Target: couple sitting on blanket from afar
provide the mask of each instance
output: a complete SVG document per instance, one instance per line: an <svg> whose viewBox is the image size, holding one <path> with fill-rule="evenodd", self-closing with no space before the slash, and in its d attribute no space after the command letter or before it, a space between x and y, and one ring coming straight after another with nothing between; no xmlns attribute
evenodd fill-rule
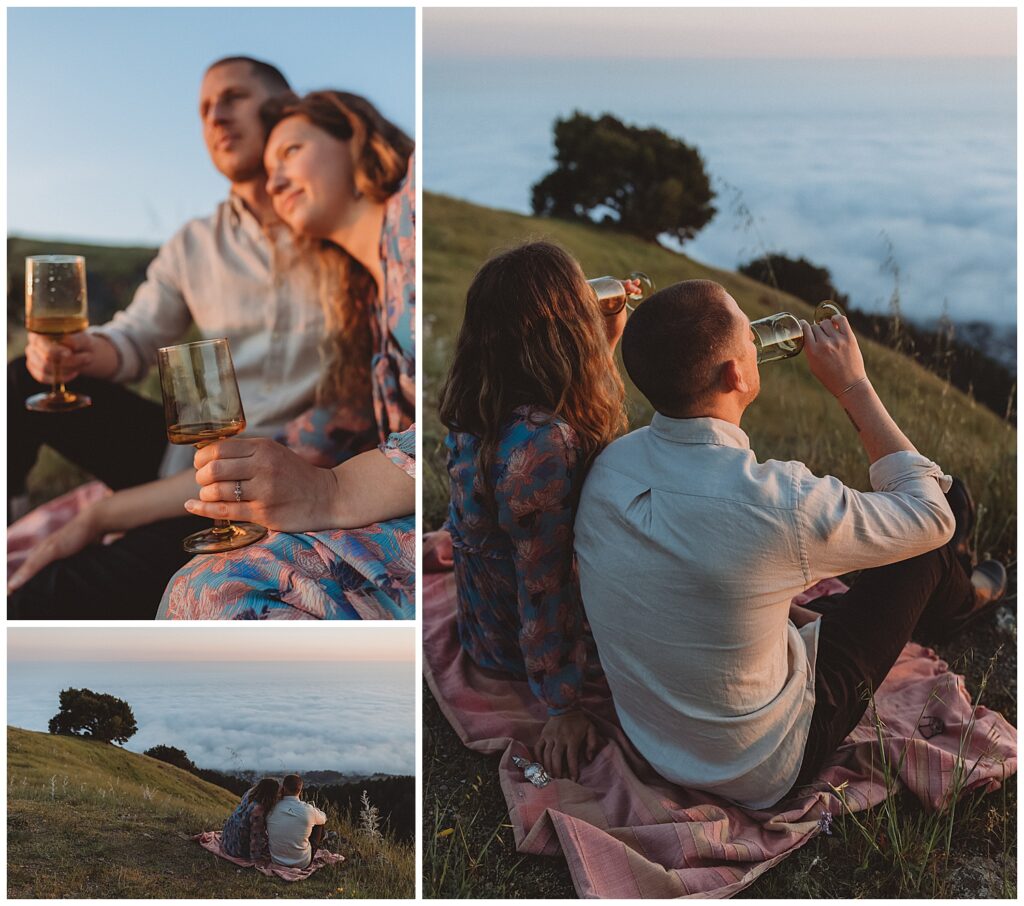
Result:
<svg viewBox="0 0 1024 906"><path fill-rule="evenodd" d="M537 241L497 255L480 269L468 291L465 316L439 409L446 427L451 496L448 523L454 550L458 631L463 648L478 666L526 680L549 715L533 751L550 774L577 779L602 740L579 702L586 677L604 672L623 730L643 756L667 779L756 809L770 807L813 779L863 715L868 691L882 682L912 634L928 639L948 638L989 612L1005 591L1006 571L994 560L974 567L969 545L975 509L966 488L917 451L890 417L867 377L857 341L845 317L802 327L810 371L848 415L870 461L871 493L853 490L832 477L817 478L801 462L758 461L739 423L761 388L750 322L723 286L703 279L680 282L653 294L628 321L626 309L602 315L577 261L556 245ZM656 410L650 425L619 438L625 429L624 387L611 355L620 337L626 372ZM851 590L798 607L791 600L820 580L862 569Z"/></svg>
<svg viewBox="0 0 1024 906"><path fill-rule="evenodd" d="M309 867L320 845L325 842L326 813L301 799L303 781L299 775L292 774L284 777L280 783L274 778L265 778L247 791L223 827L221 834L221 847L228 855L258 863L270 862L287 867L303 869Z"/></svg>
<svg viewBox="0 0 1024 906"><path fill-rule="evenodd" d="M26 355L8 366L9 518L24 509L26 478L45 442L114 490L37 544L8 582L10 618L154 618L224 618L411 618L414 614L414 385L415 203L413 142L362 97L338 91L316 91L299 99L276 67L244 56L212 63L201 81L199 109L206 146L214 166L231 182L230 197L208 218L190 221L160 250L130 305L109 323L56 341L30 333ZM162 346L184 342L191 325L202 339L227 337L248 425L244 434L202 448L168 447L162 407L123 386L146 376ZM181 540L214 517L255 521L274 530L264 541L231 553L188 559ZM64 377L93 399L91 408L58 415L28 412L23 399L51 380L58 359ZM98 543L112 533L124 533L111 544Z"/></svg>

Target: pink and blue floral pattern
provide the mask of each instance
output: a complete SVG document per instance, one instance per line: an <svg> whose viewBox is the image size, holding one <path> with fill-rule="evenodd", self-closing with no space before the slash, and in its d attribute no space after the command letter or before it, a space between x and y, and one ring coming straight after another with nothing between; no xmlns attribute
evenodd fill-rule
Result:
<svg viewBox="0 0 1024 906"><path fill-rule="evenodd" d="M333 530L296 534L272 532L262 541L238 551L194 559L171 579L160 615L173 619L407 619L415 618L415 517L411 515L355 530ZM320 467L331 467L376 445L387 458L410 476L415 476L415 354L414 350L415 272L415 202L414 161L410 158L408 175L399 191L387 202L381 242L385 297L369 301L375 351L372 361L373 411L356 400L343 400L330 408L315 407L289 425L281 441Z"/></svg>
<svg viewBox="0 0 1024 906"><path fill-rule="evenodd" d="M450 432L446 440L451 493L447 527L452 537L458 597L457 620L461 645L478 665L527 679L535 696L546 705L551 716L577 708L585 673L600 670L582 608L573 557L573 521L583 477L576 434L568 424L535 407L519 407L504 429L497 452L491 494L484 485L478 467L479 440L471 434Z"/></svg>
<svg viewBox="0 0 1024 906"><path fill-rule="evenodd" d="M224 825L221 836L221 845L225 852L234 857L258 862L270 859L269 842L266 827L266 817L263 806L250 798L256 788L250 788L243 796L240 802Z"/></svg>

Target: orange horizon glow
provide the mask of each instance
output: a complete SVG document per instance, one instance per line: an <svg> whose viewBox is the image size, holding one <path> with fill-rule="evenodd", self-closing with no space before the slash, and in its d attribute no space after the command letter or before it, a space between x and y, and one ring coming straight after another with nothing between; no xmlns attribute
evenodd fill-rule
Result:
<svg viewBox="0 0 1024 906"><path fill-rule="evenodd" d="M70 661L139 663L224 661L229 662L412 662L415 657L415 629L409 626L382 627L359 624L340 626L318 624L314 626L200 626L87 628L30 628L8 627L8 662L65 662Z"/></svg>

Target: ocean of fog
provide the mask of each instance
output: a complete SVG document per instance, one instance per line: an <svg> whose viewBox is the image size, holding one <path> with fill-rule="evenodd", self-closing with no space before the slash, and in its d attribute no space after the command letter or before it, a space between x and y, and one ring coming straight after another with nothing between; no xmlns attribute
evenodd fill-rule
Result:
<svg viewBox="0 0 1024 906"><path fill-rule="evenodd" d="M124 747L137 753L161 743L182 748L200 768L245 769L280 773L325 770L353 773L415 773L415 666L411 663L184 663L32 663L8 662L7 724L42 732L59 707L58 695L62 688L86 688L114 695L130 703L139 729Z"/></svg>
<svg viewBox="0 0 1024 906"><path fill-rule="evenodd" d="M553 167L553 121L577 110L594 116L608 111L628 123L659 128L698 147L713 179L718 215L685 250L703 262L729 269L768 250L805 257L830 269L839 287L863 310L887 310L896 282L890 260L897 265L903 313L922 322L941 316L1009 325L1016 323L1016 80L1014 60L885 61L653 60L649 61L445 60L434 56L424 60L424 189L528 214L532 184Z"/></svg>

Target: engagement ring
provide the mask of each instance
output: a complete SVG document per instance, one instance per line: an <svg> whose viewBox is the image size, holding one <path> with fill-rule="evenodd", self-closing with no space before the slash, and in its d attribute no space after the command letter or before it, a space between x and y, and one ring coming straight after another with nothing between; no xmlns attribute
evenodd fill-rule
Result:
<svg viewBox="0 0 1024 906"><path fill-rule="evenodd" d="M234 496L236 502L241 502L242 498L242 492L241 481L235 481Z"/></svg>

